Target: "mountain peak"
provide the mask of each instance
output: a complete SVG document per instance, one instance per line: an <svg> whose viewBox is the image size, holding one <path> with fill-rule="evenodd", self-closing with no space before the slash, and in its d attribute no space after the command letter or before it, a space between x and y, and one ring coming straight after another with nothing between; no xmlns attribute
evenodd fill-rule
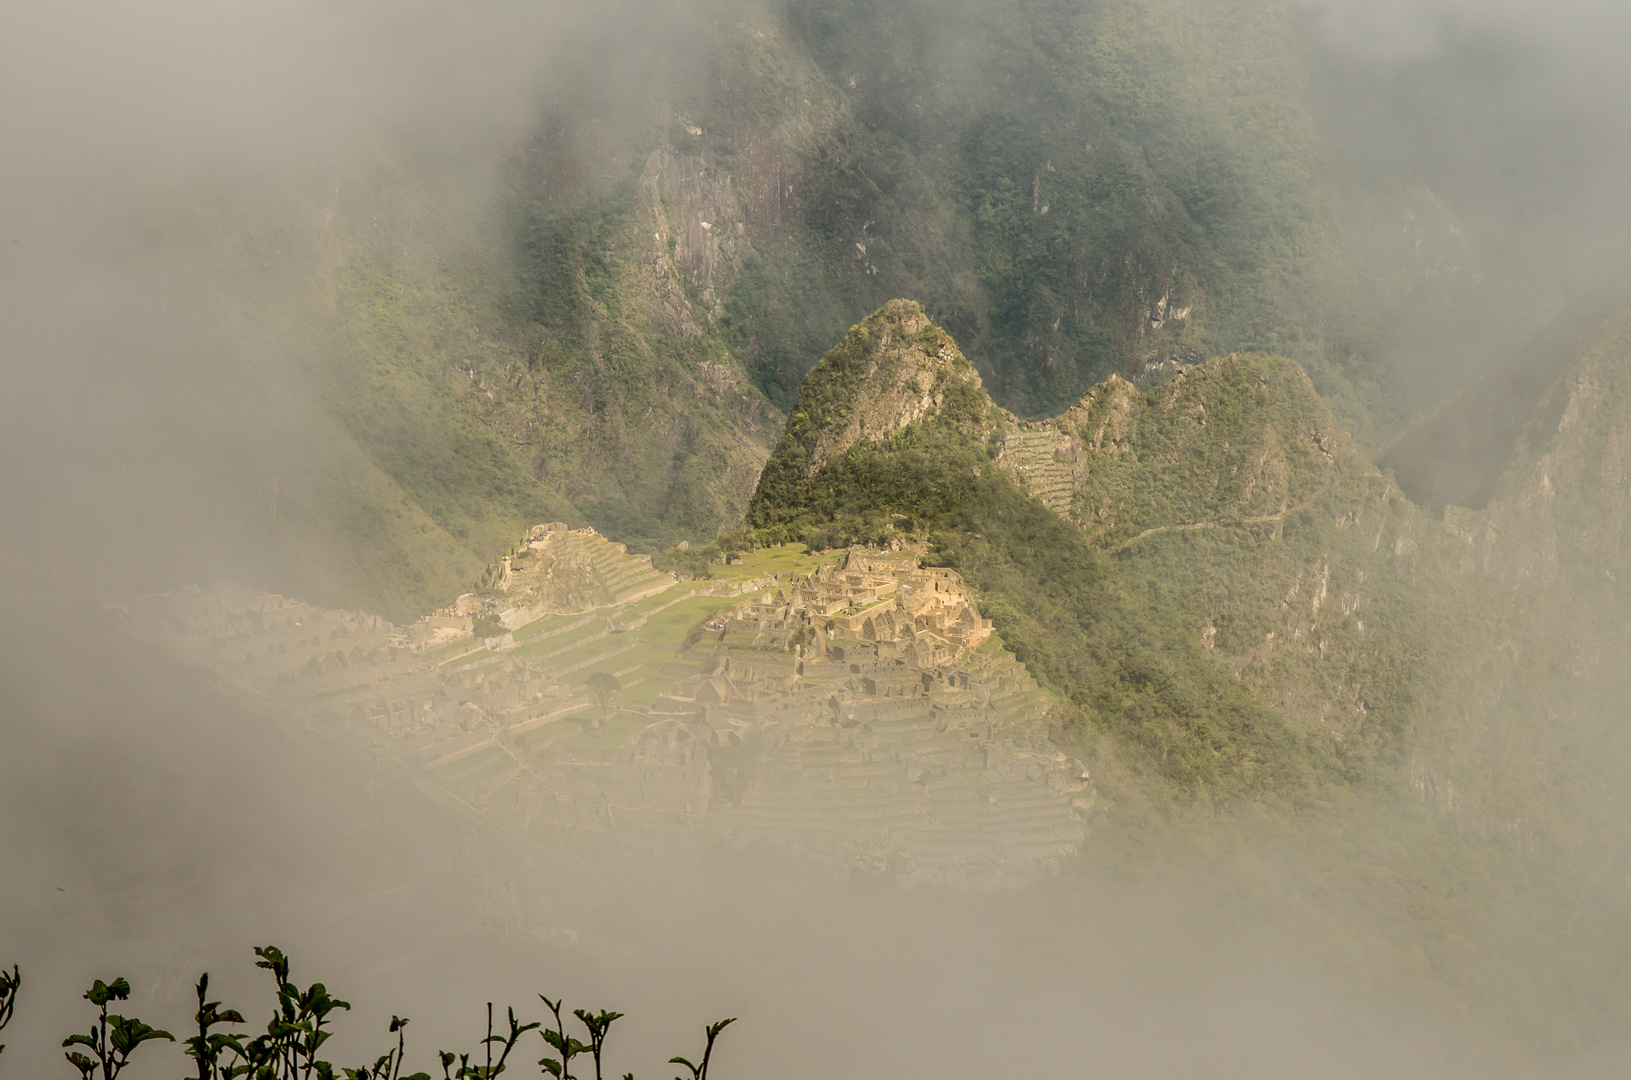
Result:
<svg viewBox="0 0 1631 1080"><path fill-rule="evenodd" d="M979 375L949 334L933 323L917 302L899 299L890 301L855 326L807 375L781 438L760 480L760 492L773 485L806 481L825 465L858 444L883 439L952 405L961 411L982 412L991 406Z"/></svg>

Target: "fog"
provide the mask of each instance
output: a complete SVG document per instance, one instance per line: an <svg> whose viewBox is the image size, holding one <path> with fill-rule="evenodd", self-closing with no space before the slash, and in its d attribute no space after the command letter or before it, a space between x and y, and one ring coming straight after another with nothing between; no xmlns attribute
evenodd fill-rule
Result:
<svg viewBox="0 0 1631 1080"><path fill-rule="evenodd" d="M6 596L3 673L7 697L0 901L6 945L24 972L24 995L7 1039L8 1075L61 1072L57 1041L90 1017L78 994L93 978L131 977L133 1013L182 1035L190 1020L192 981L208 969L214 994L258 1021L272 1004L266 974L252 968L251 945L278 944L292 955L298 982L320 981L353 1004L330 1047L338 1063L361 1063L386 1049L389 1016L410 1016L410 1067L433 1068L432 1049L474 1049L488 1000L540 1019L539 992L630 1014L614 1028L609 1067L650 1076L672 1054L699 1051L703 1022L738 1015L720 1046L718 1076L979 1075L1455 1076L1533 1076L1543 1049L1446 1005L1369 989L1330 965L1271 859L1240 868L1167 865L1097 881L1074 874L1011 891L977 893L847 882L789 857L721 856L634 861L527 849L462 827L397 774L243 710L230 693L99 626L94 604L15 581ZM1570 1075L1615 1075L1621 1047L1569 1042ZM131 1075L160 1077L181 1071L179 1051L147 1047Z"/></svg>
<svg viewBox="0 0 1631 1080"><path fill-rule="evenodd" d="M360 455L346 434L314 403L334 334L305 291L328 246L335 213L359 217L376 205L370 189L383 159L424 174L438 220L458 234L489 211L498 169L549 100L579 92L589 71L615 114L627 93L642 106L687 35L681 5L558 6L546 3L273 5L176 2L128 9L106 4L10 5L0 15L0 130L8 150L0 179L0 319L7 394L0 401L0 497L8 507L0 538L39 565L72 560L74 545L117 520L120 539L91 572L103 597L228 575L331 598L344 587L318 570L334 543L299 507L316 499L355 497ZM280 536L267 533L281 491Z"/></svg>
<svg viewBox="0 0 1631 1080"><path fill-rule="evenodd" d="M842 880L790 856L621 857L534 849L461 823L397 773L257 711L229 690L133 642L104 619L104 600L227 577L291 594L345 594L330 535L306 522L272 534L278 500L316 499L360 458L342 424L314 403L323 358L298 354L244 295L284 267L280 214L302 222L296 245L320 242L324 208L351 197L378 145L427 166L452 229L487 228L501 164L551 100L594 93L632 117L686 64L715 9L678 3L190 2L87 2L0 5L0 865L0 962L21 964L25 982L0 1075L63 1074L59 1040L89 1022L80 994L92 978L131 977L134 1015L183 1035L195 976L207 969L219 996L257 1022L271 1002L250 947L276 943L293 955L297 981L321 980L356 1007L337 1021L336 1062L358 1064L384 1051L391 1014L409 1015L409 1067L432 1069L433 1049L475 1049L488 1000L541 1020L538 992L629 1014L613 1029L608 1073L654 1076L672 1054L700 1054L703 1023L737 1015L716 1056L715 1077L1205 1075L1255 1077L1618 1075L1626 1046L1610 1031L1625 1002L1597 993L1589 965L1595 910L1572 923L1557 955L1534 956L1522 911L1495 912L1480 947L1527 966L1474 1002L1411 986L1407 964L1389 956L1358 965L1334 957L1291 853L1241 827L1207 859L1143 836L1116 860L1070 867L1058 878L987 893ZM1471 208L1516 323L1533 330L1624 255L1630 76L1620 62L1631 26L1621 5L1336 3L1308 9L1327 55L1332 94L1359 86L1378 95L1345 152L1388 151ZM263 233L274 252L260 269L200 237L204 222ZM1457 388L1505 357L1481 351L1422 373L1423 384ZM179 1048L145 1047L132 1080L183 1072ZM531 1036L517 1055L527 1073L543 1045Z"/></svg>

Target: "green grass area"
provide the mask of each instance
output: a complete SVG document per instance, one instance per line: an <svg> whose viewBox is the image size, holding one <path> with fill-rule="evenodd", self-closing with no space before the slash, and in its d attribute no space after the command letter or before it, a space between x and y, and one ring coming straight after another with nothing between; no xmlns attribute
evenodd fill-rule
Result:
<svg viewBox="0 0 1631 1080"><path fill-rule="evenodd" d="M517 642L543 635L584 617L584 614L552 614L543 616L516 629L513 634Z"/></svg>
<svg viewBox="0 0 1631 1080"><path fill-rule="evenodd" d="M579 734L560 743L554 748L563 751L611 751L617 749L630 736L646 728L651 721L643 715L617 711L613 708L609 713L603 726L596 728L592 727ZM585 712L584 716L596 720L600 719L600 711L596 708Z"/></svg>
<svg viewBox="0 0 1631 1080"><path fill-rule="evenodd" d="M496 753L476 755L479 760L472 763L471 767L461 770L456 777L461 784L483 787L491 786L504 779L514 772L515 762L506 752L500 750Z"/></svg>
<svg viewBox="0 0 1631 1080"><path fill-rule="evenodd" d="M578 728L581 720L587 715L585 708L580 706L571 713L554 719L516 737L516 743L522 748L531 749L558 736L564 731Z"/></svg>
<svg viewBox="0 0 1631 1080"><path fill-rule="evenodd" d="M578 646L556 656L550 657L545 663L553 669L563 668L612 651L630 643L630 634L612 634L600 639Z"/></svg>
<svg viewBox="0 0 1631 1080"><path fill-rule="evenodd" d="M463 783L484 772L500 768L510 759L503 749L496 746L491 746L450 762L437 768L433 766L436 775L441 779Z"/></svg>
<svg viewBox="0 0 1631 1080"><path fill-rule="evenodd" d="M764 574L778 575L809 574L822 565L840 565L843 556L809 554L803 543L789 543L742 553L740 565L715 565L712 570L715 579L730 582L747 581Z"/></svg>
<svg viewBox="0 0 1631 1080"><path fill-rule="evenodd" d="M614 618L626 622L659 607L673 599L669 591L665 589L629 605L615 605L596 609L590 612L546 615L524 625L513 632L517 643L545 635L586 617L596 621ZM551 638L551 640L568 641L565 637Z"/></svg>
<svg viewBox="0 0 1631 1080"><path fill-rule="evenodd" d="M648 708L675 681L698 673L712 665L711 655L700 655L689 661L675 663L675 653L665 646L651 646L634 649L570 673L565 680L568 684L581 687L596 673L610 673L635 668L619 678L622 687L611 695L614 703L631 708ZM638 685L629 685L638 679Z"/></svg>
<svg viewBox="0 0 1631 1080"><path fill-rule="evenodd" d="M613 699L616 704L625 708L638 709L650 708L677 678L649 665L631 674L625 681L625 687L616 694ZM628 687L627 682L644 677L637 685Z"/></svg>
<svg viewBox="0 0 1631 1080"><path fill-rule="evenodd" d="M458 671L461 677L472 677L486 674L500 670L505 666L507 654L503 652L491 652L484 650L479 653L465 658L454 670Z"/></svg>
<svg viewBox="0 0 1631 1080"><path fill-rule="evenodd" d="M313 700L324 700L368 689L371 684L362 683L347 686L322 692L314 696Z"/></svg>
<svg viewBox="0 0 1631 1080"><path fill-rule="evenodd" d="M719 612L737 603L739 598L696 596L687 599L650 618L638 632L641 638L679 650L692 630Z"/></svg>
<svg viewBox="0 0 1631 1080"><path fill-rule="evenodd" d="M625 622L651 612L675 599L675 590L689 587L688 583L675 583L661 591L617 610L617 617Z"/></svg>
<svg viewBox="0 0 1631 1080"><path fill-rule="evenodd" d="M568 648L577 642L605 631L604 616L598 612L586 625L550 637L534 640L526 644L518 645L506 651L506 655L519 658L545 654ZM565 663L552 657L552 662Z"/></svg>
<svg viewBox="0 0 1631 1080"><path fill-rule="evenodd" d="M643 646L609 657L601 662L581 668L564 676L562 681L567 685L582 686L596 673L610 673L637 665L649 665L653 667L673 658L673 651L662 646ZM616 638L608 638L607 642L614 642Z"/></svg>

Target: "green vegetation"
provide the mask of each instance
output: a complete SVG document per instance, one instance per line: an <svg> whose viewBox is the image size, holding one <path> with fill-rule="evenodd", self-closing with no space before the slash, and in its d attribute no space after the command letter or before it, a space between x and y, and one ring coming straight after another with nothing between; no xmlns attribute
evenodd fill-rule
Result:
<svg viewBox="0 0 1631 1080"><path fill-rule="evenodd" d="M241 1029L247 1022L241 1013L209 999L209 974L202 974L197 984L197 1034L184 1040L187 1056L194 1060L199 1080L336 1080L432 1080L429 1072L404 1073L407 1018L392 1016L388 1030L397 1043L369 1065L339 1068L317 1055L332 1034L330 1016L352 1006L332 996L321 982L304 989L290 981L290 960L279 948L256 947L256 966L270 972L275 981L276 1005L264 1033L251 1037ZM512 1007L506 1011L507 1031L495 1032L492 1003L487 1003L486 1034L475 1053L437 1052L444 1080L493 1080L507 1071L509 1059L523 1035L538 1030L550 1052L538 1063L541 1073L562 1080L573 1080L572 1060L587 1053L593 1062L595 1080L603 1080L603 1055L610 1026L624 1015L620 1012L571 1010L590 1038L586 1044L565 1031L562 1000L539 996L555 1020L553 1029L537 1021L522 1023ZM85 1079L116 1080L138 1048L151 1041L175 1041L175 1037L138 1019L108 1013L109 1003L128 1000L132 989L126 979L98 980L83 996L100 1011L89 1033L69 1035L62 1046L88 1048L90 1056L75 1049L64 1055ZM694 1080L705 1080L717 1036L736 1019L728 1018L705 1026L705 1051L697 1066L680 1056L670 1059L690 1069ZM16 967L0 984L0 1029L9 1021L20 979Z"/></svg>
<svg viewBox="0 0 1631 1080"><path fill-rule="evenodd" d="M623 688L615 675L608 671L594 671L585 681L585 685L594 697L601 713L600 721L596 726L604 726L608 707L612 696Z"/></svg>
<svg viewBox="0 0 1631 1080"><path fill-rule="evenodd" d="M738 436L748 436L771 415L756 395L743 399L722 386L738 378L720 336L697 324L671 258L653 275L650 252L654 228L667 226L643 195L641 168L646 152L630 144L608 149L585 133L594 123L582 116L552 118L538 135L538 170L516 177L516 195L506 217L516 243L517 280L506 304L507 320L525 364L515 369L542 403L570 403L553 424L535 429L545 449L537 460L542 482L566 491L580 515L639 550L656 550L682 539L709 539L741 512L722 474L742 465ZM559 172L583 169L589 173L570 186L559 183ZM673 308L673 318L653 318L651 308L665 302ZM680 295L660 300L668 289ZM694 404L675 402L676 393Z"/></svg>
<svg viewBox="0 0 1631 1080"><path fill-rule="evenodd" d="M1108 751L1124 764L1160 780L1161 799L1265 802L1290 807L1328 800L1334 788L1383 782L1405 751L1405 733L1454 700L1454 674L1491 643L1501 601L1491 585L1462 581L1432 526L1363 458L1295 363L1274 356L1230 355L1143 389L1112 379L1043 429L1045 439L1070 439L1074 492L1062 517L1015 485L1010 470L1026 466L1009 443L1027 436L968 384L925 419L826 460L811 455L855 411L882 408L864 392L843 390L860 354L874 367L890 363L865 343L900 329L882 310L854 329L813 371L757 491L748 521L764 539L800 538L813 548L930 538L932 558L959 569L976 588L1003 641L1065 702L1056 716L1063 731L1077 730L1088 756Z"/></svg>
<svg viewBox="0 0 1631 1080"><path fill-rule="evenodd" d="M580 615L565 614L563 615L548 615L518 627L514 632L515 639L519 642L546 634L551 634L563 627L582 618Z"/></svg>
<svg viewBox="0 0 1631 1080"><path fill-rule="evenodd" d="M677 649L690 629L713 617L716 613L732 605L734 598L706 596L695 596L681 601L664 611L650 617L640 632L641 638L665 643L672 642Z"/></svg>
<svg viewBox="0 0 1631 1080"><path fill-rule="evenodd" d="M1310 123L1297 99L1295 65L1287 53L1287 29L1268 13L1194 5L1179 19L1147 6L1111 3L1064 9L1023 2L945 5L810 1L792 5L790 22L828 76L853 84L854 129L841 133L848 154L829 154L817 183L835 190L833 209L814 223L845 248L850 235L866 239L866 259L885 279L915 270L928 279L912 290L952 331L990 379L1000 401L1025 414L1072 400L1109 372L1140 370L1145 359L1195 351L1207 324L1213 349L1269 342L1293 326L1290 277L1307 269L1330 224L1320 220L1317 152ZM1187 315L1151 330L1148 311L1161 300Z"/></svg>
<svg viewBox="0 0 1631 1080"><path fill-rule="evenodd" d="M933 539L934 562L956 568L979 590L984 612L1019 659L1074 706L1071 723L1087 723L1137 749L1136 759L1187 798L1248 796L1285 799L1339 769L1334 748L1295 736L1200 648L1187 614L1167 596L1132 593L1122 586L1107 555L1091 549L1082 534L1018 488L993 463L988 449L953 422L938 418L904 430L888 440L858 446L819 472L813 481L794 490L763 489L751 515L753 525L819 537L819 543L879 542L892 534L927 532Z"/></svg>
<svg viewBox="0 0 1631 1080"><path fill-rule="evenodd" d="M63 1043L64 1047L82 1046L91 1051L90 1056L75 1049L64 1056L78 1070L84 1080L88 1080L100 1073L101 1080L114 1080L129 1062L131 1055L144 1043L157 1040L176 1041L169 1032L153 1028L138 1019L108 1013L110 1002L128 1000L131 987L124 978L117 978L110 985L99 978L83 997L99 1010L99 1014L89 1033L70 1035Z"/></svg>
<svg viewBox="0 0 1631 1080"><path fill-rule="evenodd" d="M677 1056L669 1060L671 1064L680 1064L691 1072L692 1080L706 1080L712 1052L717 1038L728 1025L736 1021L735 1017L721 1020L707 1026L705 1030L706 1044L704 1052L699 1062L694 1064L683 1056ZM597 1053L597 1080L598 1080L598 1051Z"/></svg>
<svg viewBox="0 0 1631 1080"><path fill-rule="evenodd" d="M491 637L497 637L509 632L496 615L484 615L473 619L473 638L478 641Z"/></svg>

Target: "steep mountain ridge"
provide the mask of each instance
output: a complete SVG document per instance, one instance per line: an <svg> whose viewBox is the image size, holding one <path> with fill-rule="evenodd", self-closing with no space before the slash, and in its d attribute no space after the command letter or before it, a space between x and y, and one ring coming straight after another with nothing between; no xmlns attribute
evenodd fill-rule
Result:
<svg viewBox="0 0 1631 1080"><path fill-rule="evenodd" d="M778 445L748 519L763 534L829 543L929 533L939 555L981 588L986 611L1017 655L1078 711L1056 722L1147 775L1162 777L1168 793L1304 802L1323 790L1393 784L1482 834L1585 839L1557 794L1559 775L1590 772L1566 744L1613 738L1596 703L1630 651L1618 588L1631 385L1622 385L1631 343L1625 314L1606 321L1538 412L1520 459L1487 512L1448 508L1440 521L1415 506L1361 453L1294 362L1271 356L1221 356L1145 389L1112 377L1052 421L1020 422L973 389L951 417L930 410L811 464L798 447L822 443L819 429ZM866 340L897 340L881 324L919 323L916 306L895 302L868 318ZM813 385L824 386L838 368L837 357L812 370ZM799 485L776 481L793 461ZM1572 710L1569 724L1542 720Z"/></svg>
<svg viewBox="0 0 1631 1080"><path fill-rule="evenodd" d="M999 463L1034 494L1050 493L1063 513L1104 545L1113 546L1153 530L1281 521L1325 488L1357 470L1376 471L1363 460L1349 435L1321 402L1306 374L1296 364L1279 357L1229 357L1179 370L1172 379L1143 391L1118 376L1088 391L1080 402L1050 420L1018 425L1005 438ZM1073 465L1069 470L1049 469L1038 447L1048 450L1054 462ZM1073 486L1068 501L1056 482L1068 473ZM1165 497L1153 500L1137 494L1158 486Z"/></svg>
<svg viewBox="0 0 1631 1080"><path fill-rule="evenodd" d="M1338 741L1350 759L1389 752L1415 719L1441 705L1435 690L1446 674L1432 658L1434 641L1454 635L1443 597L1434 598L1449 540L1445 530L1422 514L1359 452L1297 365L1282 358L1227 356L1185 370L1172 380L1143 391L1116 379L1090 391L1081 404L1045 423L1021 425L1005 438L998 461L1019 483L1080 529L1090 545L1115 557L1117 573L1131 591L1168 594L1173 616L1188 619L1204 648L1226 658L1234 675L1284 722L1308 734ZM1036 446L1052 447L1053 469L1037 462Z"/></svg>
<svg viewBox="0 0 1631 1080"><path fill-rule="evenodd" d="M748 522L770 537L805 537L813 543L905 543L927 532L938 555L980 588L988 613L1020 659L1071 703L1054 720L1063 728L1089 721L1115 737L1099 741L1090 753L1129 751L1191 799L1234 793L1283 801L1339 776L1343 757L1369 742L1357 739L1348 747L1330 732L1290 726L1251 694L1207 636L1189 598L1159 589L1140 591L1124 588L1122 569L1081 530L1030 496L1002 467L1004 441L1022 431L1020 423L971 385L948 404L871 442L859 442L810 471L798 441L780 443L756 494ZM870 317L859 340L876 340L911 341L902 328L919 325L920 307L894 302ZM850 357L838 349L812 371L811 384L821 389ZM801 398L792 415L821 416Z"/></svg>

